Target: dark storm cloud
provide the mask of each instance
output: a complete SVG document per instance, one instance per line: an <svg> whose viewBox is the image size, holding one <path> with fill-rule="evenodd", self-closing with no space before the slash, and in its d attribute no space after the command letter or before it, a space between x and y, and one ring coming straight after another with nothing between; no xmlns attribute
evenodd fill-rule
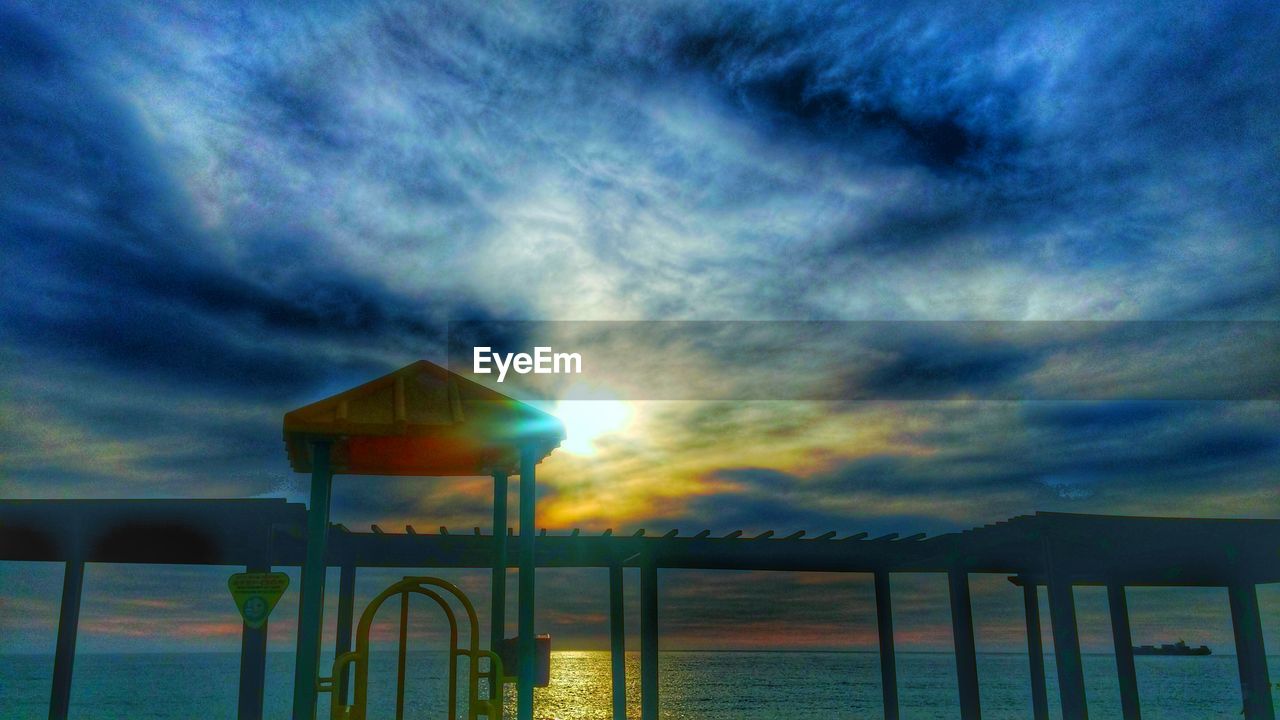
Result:
<svg viewBox="0 0 1280 720"><path fill-rule="evenodd" d="M1046 249L1036 237L1068 235L1074 240L1053 245L1064 264L1101 263L1128 268L1177 236L1196 229L1196 213L1230 206L1229 233L1251 238L1275 261L1277 240L1265 229L1277 220L1277 167L1262 153L1277 133L1275 84L1265 80L1278 72L1280 17L1264 3L1234 3L1214 9L1167 5L1103 8L1069 2L1050 11L1018 6L903 4L891 8L808 5L734 7L694 18L670 49L674 66L709 83L729 109L781 141L801 142L842 158L849 167L885 166L923 169L927 178L906 204L851 208L847 228L835 230L814 263L832 262L832 256L873 257L887 252L910 253L974 246L980 257L994 252L1012 258ZM1274 308L1274 287L1267 281L1263 306ZM1232 307L1230 292L1208 303ZM1179 302L1173 312L1193 312L1192 304ZM1206 296L1223 290L1203 285Z"/></svg>
<svg viewBox="0 0 1280 720"><path fill-rule="evenodd" d="M675 65L708 79L735 113L754 120L767 134L834 154L852 168L919 168L935 178L905 206L862 207L850 211L849 228L837 229L824 251L834 255L899 253L926 250L973 232L1006 230L1045 210L1034 204L1053 204L1054 195L1067 189L1050 168L1041 168L1022 152L1032 130L1023 108L1027 91L1041 78L1030 68L1003 76L991 65L959 65L954 58L988 54L1000 39L1000 27L980 19L932 36L928 45L914 39L930 25L955 20L954 11L905 6L897 17L875 11L814 7L760 10L728 10L704 22L674 44Z"/></svg>
<svg viewBox="0 0 1280 720"><path fill-rule="evenodd" d="M1241 263L1262 267L1275 258L1274 233L1259 233L1276 215L1274 158L1265 150L1275 128L1274 52L1276 16L1266 5L1241 3L1215 13L1070 5L1054 11L1007 7L989 15L964 5L861 9L792 5L658 10L652 14L588 6L540 16L527 29L460 8L375 8L369 17L320 8L298 29L269 14L215 13L194 42L182 14L152 28L169 51L211 36L248 38L203 66L103 40L80 42L86 20L9 12L4 25L4 233L10 249L5 296L5 334L34 357L106 363L116 370L255 395L293 396L329 382L335 354L351 379L385 368L383 356L419 355L437 342L444 316L496 316L486 296L401 295L383 266L354 270L333 258L335 246L358 245L311 212L337 198L274 186L273 163L315 179L337 176L355 188L386 180L393 195L462 213L460 241L411 243L452 289L475 278L454 271L448 260L484 252L467 244L499 224L475 205L500 204L534 166L564 168L561 190L596 204L582 233L590 254L574 278L632 269L612 286L636 294L640 309L681 311L687 299L749 297L741 313L848 313L812 300L813 291L868 282L874 271L851 275L847 257L897 252L903 269L941 252L948 262L933 273L1032 258L1027 272L1075 273L1088 266L1103 285L1153 270L1144 305L1170 313L1275 305L1274 281L1211 282L1231 269L1211 265L1196 279L1164 267L1226 238L1239 238ZM697 202L676 208L689 223L711 209L742 210L776 198L816 200L830 190L821 172L788 179L754 164L747 150L688 156L643 113L672 100L695 102L691 146L728 128L755 131L781 159L831 158L847 178L879 185L887 170L910 172L910 191L836 209L789 237L727 225L725 245L745 254L645 254L613 216L641 219L685 196ZM165 153L192 138L155 139L187 126L148 128L127 94L148 71L171 83L205 82L207 91L174 101L212 140L208 153L249 189L306 197L293 205L263 200L269 220L207 226L197 197ZM907 348L862 379L872 393L965 393L1011 383L1040 368L1047 351L934 342ZM519 287L506 310L539 314L557 278L516 282L503 268L489 287ZM1206 459L1267 446L1241 433L1186 452ZM901 296L928 291L928 280L908 273L896 283ZM124 12L94 19L127 32L143 32ZM373 254L409 241L389 233L368 239ZM1057 240L1026 250L1027 237L1047 228ZM382 172L342 177L348 163ZM664 196L653 177L678 188ZM214 200L235 216L244 206Z"/></svg>
<svg viewBox="0 0 1280 720"><path fill-rule="evenodd" d="M2 130L6 149L3 232L10 252L5 290L6 334L35 355L110 365L121 371L173 381L187 379L221 391L287 396L312 387L328 376L321 363L299 347L261 341L266 337L365 343L381 349L434 346L443 335L418 305L318 257L312 230L280 228L281 237L252 239L247 265L237 267L226 257L210 250L216 238L200 228L193 209L130 109L97 84L86 60L65 48L29 18L10 10L5 19ZM353 359L355 370L368 374L386 366L368 359Z"/></svg>
<svg viewBox="0 0 1280 720"><path fill-rule="evenodd" d="M1194 410L1196 406L1188 403L1145 401L1119 401L1104 403L1034 403L1025 407L1024 414L1030 423L1076 432L1093 430L1104 432L1123 430L1156 422L1168 417Z"/></svg>
<svg viewBox="0 0 1280 720"><path fill-rule="evenodd" d="M271 133L290 140L314 153L320 154L327 153L339 154L353 150L358 140L350 134L340 106L328 90L323 76L317 71L313 78L280 70L258 74L247 68L245 74L250 85L249 100L264 110L262 119Z"/></svg>
<svg viewBox="0 0 1280 720"><path fill-rule="evenodd" d="M1256 403L1260 416L1248 419L1234 418L1217 403L1032 403L1020 409L1030 441L1054 450L1036 455L1041 473L1080 472L1138 478L1163 484L1201 481L1213 470L1223 473L1254 467L1264 468L1275 461L1275 453L1280 447L1280 434L1259 420L1276 412L1272 403Z"/></svg>
<svg viewBox="0 0 1280 720"><path fill-rule="evenodd" d="M871 538L892 534L907 535L922 532L932 535L962 529L966 523L951 522L934 517L927 511L915 513L887 513L876 510L860 514L844 509L824 509L807 494L779 492L772 490L758 498L746 494L730 503L722 501L698 500L691 504L685 516L670 519L670 525L692 533L706 527L720 536L741 529L747 537L768 531L784 536L803 530L811 538L833 531L841 538L865 532ZM667 524L657 520L647 525L659 530Z"/></svg>
<svg viewBox="0 0 1280 720"><path fill-rule="evenodd" d="M1081 402L997 404L941 409L938 428L924 432L917 439L933 447L950 449L934 455L904 461L913 477L902 484L903 493L920 489L935 497L969 498L975 507L984 505L984 495L1009 505L1084 512L1106 512L1129 506L1131 512L1153 514L1156 507L1189 503L1207 514L1206 501L1220 493L1265 494L1270 469L1276 463L1280 436L1265 419L1276 415L1275 403L1264 402L1239 405L1211 403L1123 403ZM961 417L969 418L968 428L958 425Z"/></svg>
<svg viewBox="0 0 1280 720"><path fill-rule="evenodd" d="M833 530L842 536L858 532L874 534L927 532L932 534L960 529L965 525L938 515L928 507L928 498L950 495L952 499L981 496L1010 479L986 477L968 478L962 490L952 479L931 474L927 465L905 458L882 456L852 461L832 471L805 476L764 468L727 468L715 474L715 479L728 482L734 489L734 503L725 503L717 496L702 497L692 503L685 517L672 519L674 524L691 528L703 518L714 519L712 530L720 532L742 529L754 532L773 530L783 534L802 529L814 535ZM864 509L850 508L848 503L833 501L851 497L890 497L910 501L917 509L913 512L895 512L868 502Z"/></svg>
<svg viewBox="0 0 1280 720"><path fill-rule="evenodd" d="M726 101L778 132L792 133L819 143L849 146L864 153L869 149L884 159L892 157L897 162L917 162L936 170L961 169L979 164L985 152L990 157L994 140L977 124L962 121L959 107L910 108L894 95L892 86L882 78L891 72L886 58L863 59L865 83L849 87L837 74L835 55L819 33L807 27L755 28L741 17L722 19L717 27L682 38L674 49L678 66L704 71L725 87ZM796 26L816 18L796 18ZM1011 117L998 118L1007 125ZM858 48L840 48L841 53Z"/></svg>
<svg viewBox="0 0 1280 720"><path fill-rule="evenodd" d="M889 361L879 365L848 383L847 397L887 398L936 397L967 392L983 394L1020 376L1035 367L1034 350L1012 346L990 345L984 347L940 340L916 342L903 349Z"/></svg>
<svg viewBox="0 0 1280 720"><path fill-rule="evenodd" d="M861 457L834 464L830 469L799 473L761 467L728 467L715 471L709 479L728 486L724 493L697 498L673 524L691 528L702 518L714 518L713 529L788 530L792 529L885 532L941 532L963 529L981 517L1006 517L1034 509L1076 512L1114 512L1121 507L1140 514L1160 514L1154 509L1188 503L1211 515L1205 502L1221 492L1268 497L1272 470L1280 459L1280 433L1264 419L1276 417L1274 402L1254 403L1239 411L1221 403L1171 403L1070 402L1066 403L912 403L913 418L931 417L930 428L904 438L903 451Z"/></svg>

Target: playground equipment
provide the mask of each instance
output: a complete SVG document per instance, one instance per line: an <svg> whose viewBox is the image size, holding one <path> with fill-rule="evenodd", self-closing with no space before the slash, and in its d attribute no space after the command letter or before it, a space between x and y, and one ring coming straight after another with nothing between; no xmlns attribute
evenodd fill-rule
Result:
<svg viewBox="0 0 1280 720"><path fill-rule="evenodd" d="M399 650L396 691L396 719L403 720L407 647L408 602L411 594L422 595L436 602L447 618L450 627L447 719L457 718L458 659L465 659L467 668L467 719L473 720L483 716L489 720L503 720L503 683L515 680L504 675L502 662L497 654L480 647L477 615L471 602L455 585L435 577L407 577L387 588L370 603L361 616L357 630L355 650L338 655L334 660L331 677L320 679L318 691L331 693L330 717L334 720L365 720L367 715L371 625L378 611L387 600L399 594L401 600L399 631ZM337 691L338 681L350 665L353 669L353 703L344 706ZM458 619L449 598L455 599L465 612L468 623L468 643L460 646ZM488 670L480 670L480 660L489 659ZM482 696L480 680L485 680L485 691ZM433 589L442 589L446 596Z"/></svg>
<svg viewBox="0 0 1280 720"><path fill-rule="evenodd" d="M532 720L535 664L534 602L536 465L560 445L565 433L558 419L426 361L419 361L362 385L286 413L283 425L285 446L292 469L311 474L306 551L302 564L299 623L295 668L293 720L315 720L316 714L323 604L331 493L334 474L434 477L492 475L494 482L494 528L507 528L507 477L514 471L519 471L519 588L518 719ZM506 534L495 530L492 550L493 584L492 636L499 642L504 633Z"/></svg>

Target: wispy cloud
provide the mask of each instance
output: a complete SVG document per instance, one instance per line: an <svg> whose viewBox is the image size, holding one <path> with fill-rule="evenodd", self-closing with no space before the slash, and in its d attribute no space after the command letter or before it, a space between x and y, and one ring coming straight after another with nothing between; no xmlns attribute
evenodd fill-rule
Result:
<svg viewBox="0 0 1280 720"><path fill-rule="evenodd" d="M5 497L304 495L278 444L281 413L422 356L443 362L446 321L462 319L1254 319L1279 319L1280 180L1274 146L1280 127L1280 13L1268 3L1020 6L647 3L637 6L385 2L287 7L4 6L0 15L0 479ZM1035 510L1275 516L1276 403L983 403L964 399L941 403L638 403L627 429L599 438L594 457L556 453L542 468L541 523L549 526L941 531ZM334 502L337 522L488 527L488 483L340 478ZM1064 354L1004 352L1001 348L930 345L853 380L893 389L930 361L944 390L974 390L963 382L1064 382L1095 356L1087 342ZM223 641L228 603L180 604L199 589L111 568L146 589L146 601ZM714 617L672 595L695 637L732 638L732 613ZM15 599L52 617L56 593L33 571L5 571L31 585ZM145 625L133 604L85 624L104 632L123 616L173 640L180 626ZM600 610L565 603L547 621L596 627ZM819 641L830 619L800 614L794 636ZM931 644L946 625L933 614L903 636ZM764 581L748 577L724 593L746 598ZM1105 368L1118 383L1133 382L1132 365ZM860 584L841 601L866 612Z"/></svg>

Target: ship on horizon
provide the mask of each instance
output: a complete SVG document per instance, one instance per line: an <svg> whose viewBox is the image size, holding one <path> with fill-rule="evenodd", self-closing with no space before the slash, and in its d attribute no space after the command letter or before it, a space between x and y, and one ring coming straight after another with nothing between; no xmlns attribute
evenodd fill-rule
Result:
<svg viewBox="0 0 1280 720"><path fill-rule="evenodd" d="M1193 647L1187 645L1185 641L1180 639L1175 643L1156 646L1151 645L1133 646L1133 655L1157 655L1180 656L1206 656L1212 653L1211 649L1204 645Z"/></svg>

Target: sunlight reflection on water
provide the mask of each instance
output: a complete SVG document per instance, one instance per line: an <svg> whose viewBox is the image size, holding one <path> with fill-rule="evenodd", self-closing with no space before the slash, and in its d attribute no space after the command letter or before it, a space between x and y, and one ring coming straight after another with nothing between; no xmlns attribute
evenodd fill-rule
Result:
<svg viewBox="0 0 1280 720"><path fill-rule="evenodd" d="M814 717L881 718L878 656L874 653L663 652L660 658L661 720L788 720ZM192 718L235 718L239 653L157 654L80 655L75 663L71 716L79 720L188 720ZM1234 719L1240 716L1240 691L1235 658L1227 654L1201 658L1145 657L1136 658L1143 715L1166 720ZM558 652L553 653L551 687L536 690L538 720L605 720L611 715L610 661L608 652ZM903 720L944 720L958 715L954 662L950 654L901 652L897 659ZM979 653L978 659L983 717L992 720L1021 720L1030 715L1028 662L1024 654ZM5 699L4 720L33 720L46 718L53 658L45 656L0 655L0 687ZM446 666L440 652L412 651L407 666L406 718L410 720L445 720ZM1090 714L1100 718L1120 716L1114 659L1111 655L1085 655L1084 666ZM370 720L394 718L395 652L374 652L370 678ZM265 715L269 718L289 718L292 681L292 653L276 652L269 656ZM627 655L628 718L639 718L639 657L634 653ZM1059 715L1052 653L1044 658L1052 717ZM513 686L508 686L507 718L515 719ZM328 718L328 696L321 696L320 719ZM1280 667L1280 658L1270 657L1273 672Z"/></svg>
<svg viewBox="0 0 1280 720"><path fill-rule="evenodd" d="M769 652L663 652L660 664L660 720L787 720L812 717L882 718L878 655L874 653ZM1143 707L1149 716L1169 719L1238 718L1239 689L1234 656L1215 656L1207 658L1137 658ZM609 720L611 716L611 682L609 653L604 651L558 651L553 654L551 687L536 689L536 717L540 720ZM945 653L900 653L898 657L901 715L904 720L950 720L959 712L953 656ZM980 653L979 670L984 718L1020 720L1030 714L1029 670L1025 654ZM1091 714L1100 717L1119 717L1119 694L1111 655L1086 655L1084 661ZM421 682L411 689L408 718L444 718L439 708L446 684L442 674L435 674L435 685ZM626 657L628 718L639 718L639 656L631 652ZM1059 715L1053 655L1045 656L1051 715ZM394 706L388 701L371 708L370 718L394 718ZM384 678L394 681L394 652L378 659L387 664ZM514 687L507 688L507 718L515 718ZM392 687L389 681L379 695L389 699Z"/></svg>

